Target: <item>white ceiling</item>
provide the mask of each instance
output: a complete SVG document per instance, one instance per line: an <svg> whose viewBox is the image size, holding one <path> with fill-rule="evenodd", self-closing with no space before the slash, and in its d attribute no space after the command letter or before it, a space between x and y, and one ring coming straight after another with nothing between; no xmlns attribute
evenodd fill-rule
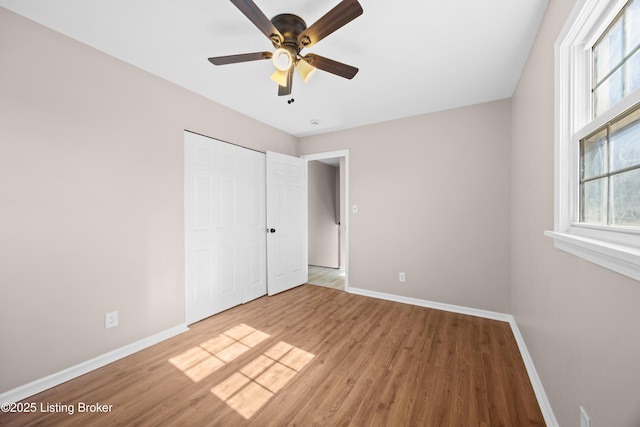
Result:
<svg viewBox="0 0 640 427"><path fill-rule="evenodd" d="M319 70L308 84L295 75L292 96L296 101L288 105L288 97L278 97L276 84L269 79L274 67L271 61L258 61L215 67L207 61L207 57L274 50L269 40L228 0L0 0L0 5L26 17L224 105L293 135L304 136L510 97L514 91L549 0L394 0L360 0L364 14L302 53L313 53L358 67L361 71L350 81ZM280 13L293 13L303 18L309 26L336 5L339 0L253 0L269 19ZM320 125L312 125L310 120L318 120Z"/></svg>

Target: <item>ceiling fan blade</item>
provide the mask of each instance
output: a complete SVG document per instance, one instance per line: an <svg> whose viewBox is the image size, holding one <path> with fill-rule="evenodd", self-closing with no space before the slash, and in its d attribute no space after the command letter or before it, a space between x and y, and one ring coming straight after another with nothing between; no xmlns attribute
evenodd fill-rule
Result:
<svg viewBox="0 0 640 427"><path fill-rule="evenodd" d="M336 6L309 27L298 36L298 41L301 48L306 48L313 45L359 16L363 13L363 9L357 0L344 0Z"/></svg>
<svg viewBox="0 0 640 427"><path fill-rule="evenodd" d="M280 32L258 7L252 0L231 0L231 2L262 32L271 40L280 46L284 38Z"/></svg>
<svg viewBox="0 0 640 427"><path fill-rule="evenodd" d="M285 96L290 95L292 90L293 74L294 67L292 67L288 70L287 75L287 85L285 86L278 86L278 96Z"/></svg>
<svg viewBox="0 0 640 427"><path fill-rule="evenodd" d="M207 59L213 64L216 65L223 65L235 63L251 61L258 60L268 59L272 58L272 52L254 52L256 53L251 53L231 55L226 56L212 57Z"/></svg>
<svg viewBox="0 0 640 427"><path fill-rule="evenodd" d="M359 70L358 68L342 63L330 59L314 54L308 54L302 58L314 67L333 74L349 79L353 78Z"/></svg>

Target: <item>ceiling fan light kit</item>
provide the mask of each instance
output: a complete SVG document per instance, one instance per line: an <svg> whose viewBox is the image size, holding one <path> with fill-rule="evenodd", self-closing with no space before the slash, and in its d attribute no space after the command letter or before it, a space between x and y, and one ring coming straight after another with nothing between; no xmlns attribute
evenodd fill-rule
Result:
<svg viewBox="0 0 640 427"><path fill-rule="evenodd" d="M301 50L313 45L359 16L363 13L363 9L357 0L343 0L309 27L300 17L292 14L280 14L269 20L252 0L230 0L263 34L268 37L276 49L272 52L260 52L214 57L208 59L213 65L225 65L235 63L266 59L271 59L276 69L271 76L272 80L278 84L278 96L291 95L294 69L297 69L304 82L308 82L318 69L349 79L353 78L358 71L358 68L313 54L300 55Z"/></svg>
<svg viewBox="0 0 640 427"><path fill-rule="evenodd" d="M280 47L275 50L273 54L272 60L276 68L281 71L286 71L292 66L294 56L287 49Z"/></svg>
<svg viewBox="0 0 640 427"><path fill-rule="evenodd" d="M280 86L285 86L287 85L288 73L288 69L282 70L278 69L277 68L271 76L271 80L272 80Z"/></svg>
<svg viewBox="0 0 640 427"><path fill-rule="evenodd" d="M315 73L317 69L309 64L309 63L302 58L297 61L296 68L300 75L305 83L308 82Z"/></svg>

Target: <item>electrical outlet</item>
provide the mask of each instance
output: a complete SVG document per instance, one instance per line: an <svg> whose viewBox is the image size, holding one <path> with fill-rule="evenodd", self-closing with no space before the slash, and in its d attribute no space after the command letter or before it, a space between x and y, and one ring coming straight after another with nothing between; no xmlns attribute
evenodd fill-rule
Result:
<svg viewBox="0 0 640 427"><path fill-rule="evenodd" d="M404 283L406 282L406 276L405 272L399 272L399 282Z"/></svg>
<svg viewBox="0 0 640 427"><path fill-rule="evenodd" d="M585 409L581 406L580 407L580 427L590 427L591 425L591 420L589 416L587 414Z"/></svg>
<svg viewBox="0 0 640 427"><path fill-rule="evenodd" d="M105 329L113 328L114 327L118 325L118 313L117 311L113 311L105 314Z"/></svg>

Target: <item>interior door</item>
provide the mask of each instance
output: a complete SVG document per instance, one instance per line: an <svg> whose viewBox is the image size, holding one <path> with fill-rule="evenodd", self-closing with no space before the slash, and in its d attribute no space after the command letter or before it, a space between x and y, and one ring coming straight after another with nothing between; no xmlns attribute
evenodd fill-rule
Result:
<svg viewBox="0 0 640 427"><path fill-rule="evenodd" d="M305 159L267 151L266 156L267 215L267 260L268 294L272 295L292 288L308 281L307 256L307 164Z"/></svg>
<svg viewBox="0 0 640 427"><path fill-rule="evenodd" d="M190 324L237 305L266 294L265 154L249 150L185 131L185 262L186 274L185 299L186 321Z"/></svg>

